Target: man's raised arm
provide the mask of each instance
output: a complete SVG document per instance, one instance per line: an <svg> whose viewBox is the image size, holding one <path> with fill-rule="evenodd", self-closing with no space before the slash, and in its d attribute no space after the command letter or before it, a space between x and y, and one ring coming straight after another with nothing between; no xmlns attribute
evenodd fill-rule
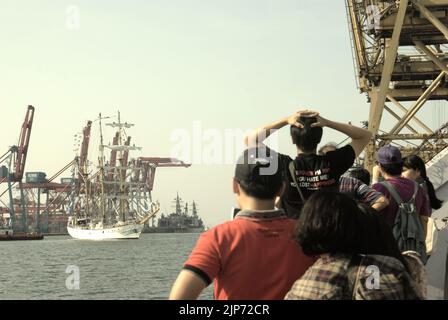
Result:
<svg viewBox="0 0 448 320"><path fill-rule="evenodd" d="M277 130L282 128L287 125L294 125L299 127L303 127L302 126L299 121L299 117L314 117L318 116L318 113L313 111L307 110L301 110L288 117L279 120L269 124L257 129L246 136L244 141L246 146L251 147L255 147L263 144L264 140Z"/></svg>
<svg viewBox="0 0 448 320"><path fill-rule="evenodd" d="M322 117L318 115L318 121L310 126L315 127L328 127L345 134L351 138L352 140L350 144L353 148L357 158L369 142L372 136L371 132L365 129L354 126L350 124L341 123L329 120Z"/></svg>

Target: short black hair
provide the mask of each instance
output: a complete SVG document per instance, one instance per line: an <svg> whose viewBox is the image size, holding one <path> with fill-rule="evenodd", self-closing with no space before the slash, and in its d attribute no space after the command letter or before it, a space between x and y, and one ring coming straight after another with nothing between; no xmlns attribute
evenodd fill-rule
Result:
<svg viewBox="0 0 448 320"><path fill-rule="evenodd" d="M311 124L318 122L316 117L300 117L298 121L303 125L303 129L293 125L290 127L290 131L293 142L299 149L305 152L311 152L317 149L318 144L321 142L323 131L322 127L311 127Z"/></svg>
<svg viewBox="0 0 448 320"><path fill-rule="evenodd" d="M301 216L297 225L296 237L304 253L309 256L314 256L326 253L331 254L374 254L391 256L403 261L395 239L390 228L381 216L373 209L357 203L347 195L332 191L317 191L308 199L303 208Z"/></svg>
<svg viewBox="0 0 448 320"><path fill-rule="evenodd" d="M274 199L277 195L281 189L283 185L283 181L266 184L255 181L251 181L237 180L238 183L243 191L249 196L258 199L263 200L267 200Z"/></svg>
<svg viewBox="0 0 448 320"><path fill-rule="evenodd" d="M403 168L403 163L382 164L381 164L381 162L379 165L384 172L391 176L399 176L402 174Z"/></svg>
<svg viewBox="0 0 448 320"><path fill-rule="evenodd" d="M364 184L369 185L370 185L371 180L371 176L368 170L367 170L363 168L354 168L348 171L349 175L349 176L357 179L363 182Z"/></svg>
<svg viewBox="0 0 448 320"><path fill-rule="evenodd" d="M304 253L309 256L314 256L326 253L357 253L357 247L360 241L357 237L358 233L353 231L357 228L358 208L354 200L347 196L337 192L324 190L316 192L308 199L303 207L297 226L297 239Z"/></svg>
<svg viewBox="0 0 448 320"><path fill-rule="evenodd" d="M242 189L248 196L262 200L274 199L283 186L284 180L283 172L278 167L278 154L269 148L260 147L254 148L246 149L238 159L235 169L235 175L234 177ZM269 169L276 170L271 172L272 171Z"/></svg>

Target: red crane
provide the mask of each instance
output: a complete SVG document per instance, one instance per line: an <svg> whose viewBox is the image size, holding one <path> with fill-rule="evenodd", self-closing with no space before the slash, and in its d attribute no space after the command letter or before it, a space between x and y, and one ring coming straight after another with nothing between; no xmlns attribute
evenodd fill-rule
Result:
<svg viewBox="0 0 448 320"><path fill-rule="evenodd" d="M84 170L87 160L88 154L89 144L91 133L91 129L92 121L88 121L86 126L83 130L83 140L81 146L79 161L79 167L83 169L83 174L85 174Z"/></svg>
<svg viewBox="0 0 448 320"><path fill-rule="evenodd" d="M22 231L27 232L27 214L25 206L24 199L22 180L24 174L27 156L34 116L35 108L29 104L19 137L19 146L12 146L7 153L0 158L0 163L4 162L8 162L6 172L5 171L6 166L0 166L0 184L7 181L8 185L7 190L0 194L0 198L7 192L9 192L9 198L10 202L9 206L10 220L11 218L13 229L14 227L15 214L14 211L14 203L13 199L12 188L15 183L19 183L20 197L20 202L22 210Z"/></svg>
<svg viewBox="0 0 448 320"><path fill-rule="evenodd" d="M4 156L11 154L13 155L13 167L14 171L10 173L9 178L9 182L21 182L24 174L25 167L28 149L30 140L31 132L33 121L35 108L30 105L28 107L24 122L23 121L22 127L19 138L19 146L12 146L6 154L1 158L3 159L7 158ZM0 183L5 182L8 180L5 176L4 179L0 178Z"/></svg>
<svg viewBox="0 0 448 320"><path fill-rule="evenodd" d="M24 122L23 121L22 127L19 138L19 145L10 147L7 153L0 158L0 163L5 161L8 157L8 155L12 155L12 162L10 170L14 171L9 173L9 179L6 177L0 178L0 183L7 182L21 182L24 174L25 167L28 149L30 140L31 132L33 121L35 108L30 105L28 107Z"/></svg>
<svg viewBox="0 0 448 320"><path fill-rule="evenodd" d="M146 180L149 187L149 191L151 192L153 188L155 176L156 168L159 167L183 167L187 168L191 166L191 164L184 163L184 162L174 158L170 158L148 157L139 157L138 160L143 166L144 170L142 179Z"/></svg>
<svg viewBox="0 0 448 320"><path fill-rule="evenodd" d="M28 108L22 128L19 140L18 152L16 154L15 168L14 181L21 181L23 177L26 161L27 155L31 134L32 127L34 116L35 108L31 104Z"/></svg>

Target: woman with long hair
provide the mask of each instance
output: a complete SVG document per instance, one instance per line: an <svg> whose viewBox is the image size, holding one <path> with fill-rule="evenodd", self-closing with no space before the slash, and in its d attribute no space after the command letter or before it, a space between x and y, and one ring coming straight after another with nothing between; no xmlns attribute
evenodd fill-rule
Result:
<svg viewBox="0 0 448 320"><path fill-rule="evenodd" d="M429 179L426 172L426 167L424 162L419 156L415 155L411 155L403 159L403 172L402 174L405 178L416 181L426 192L427 194L430 206L432 209L437 210L441 208L443 202L437 198L433 185Z"/></svg>
<svg viewBox="0 0 448 320"><path fill-rule="evenodd" d="M293 286L284 299L313 300L342 300L353 299L357 300L424 299L425 294L422 281L416 281L414 274L424 272L423 264L415 265L416 260L409 259L400 252L394 237L388 225L376 211L361 205L357 205L355 201L346 195L331 191L321 191L312 195L305 204L297 225L296 239L306 255L317 258L317 260Z"/></svg>

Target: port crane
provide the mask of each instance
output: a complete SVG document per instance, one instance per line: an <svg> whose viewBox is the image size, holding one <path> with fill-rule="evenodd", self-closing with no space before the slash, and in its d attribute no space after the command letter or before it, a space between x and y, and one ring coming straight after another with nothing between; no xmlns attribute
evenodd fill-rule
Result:
<svg viewBox="0 0 448 320"><path fill-rule="evenodd" d="M358 87L361 92L366 94L370 105L368 128L374 135L365 152L365 167L371 170L375 162L377 149L388 143L398 145L404 155L417 154L428 162L442 152L447 152L448 122L435 129L431 128L416 115L430 101L444 101L448 99L448 0L346 0L346 7L354 58L354 62ZM395 122L392 127L387 128L383 119L384 113L388 113Z"/></svg>
<svg viewBox="0 0 448 320"><path fill-rule="evenodd" d="M7 189L0 194L0 199L6 193L8 193L9 199L9 205L6 205L7 209L3 209L2 211L8 211L10 216L10 227L15 231L27 232L27 212L24 197L23 186L22 181L24 173L30 140L35 110L35 109L32 105L28 106L24 121L20 133L18 145L10 147L8 151L0 157L0 184L7 183ZM22 222L16 221L15 210L15 205L13 197L13 188L15 184L18 184L18 189L20 193L21 221Z"/></svg>

